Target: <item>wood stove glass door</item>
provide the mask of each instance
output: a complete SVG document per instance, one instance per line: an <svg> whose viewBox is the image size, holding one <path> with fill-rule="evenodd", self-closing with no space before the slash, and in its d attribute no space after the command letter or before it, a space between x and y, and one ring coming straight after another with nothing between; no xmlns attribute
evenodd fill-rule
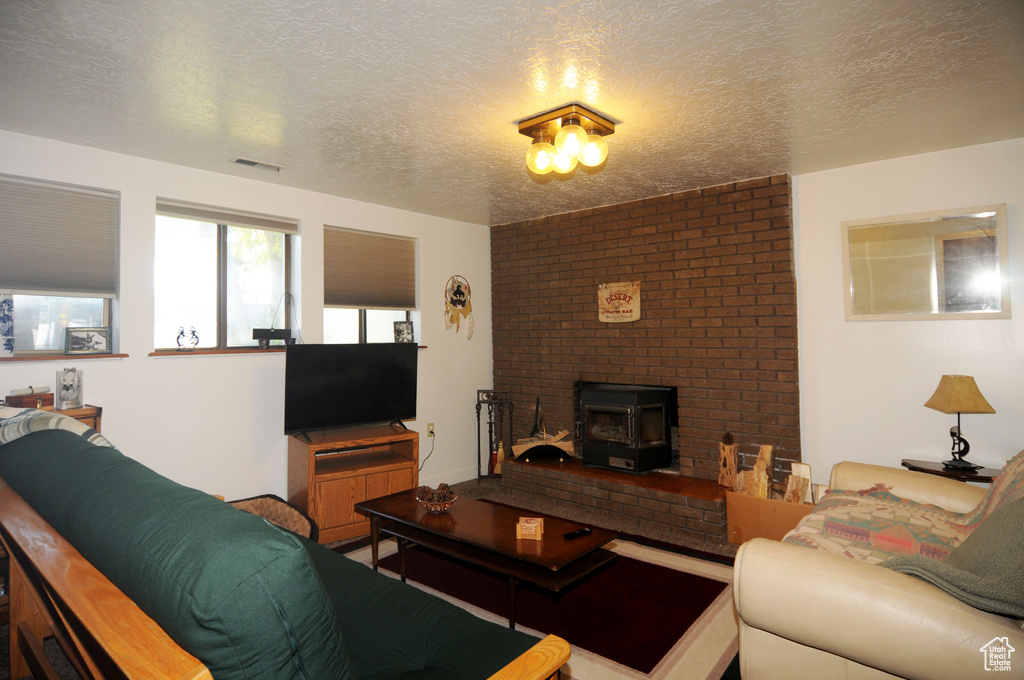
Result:
<svg viewBox="0 0 1024 680"><path fill-rule="evenodd" d="M584 410L584 422L583 435L584 441L615 444L633 448L635 444L635 438L633 408L602 405L585 405Z"/></svg>

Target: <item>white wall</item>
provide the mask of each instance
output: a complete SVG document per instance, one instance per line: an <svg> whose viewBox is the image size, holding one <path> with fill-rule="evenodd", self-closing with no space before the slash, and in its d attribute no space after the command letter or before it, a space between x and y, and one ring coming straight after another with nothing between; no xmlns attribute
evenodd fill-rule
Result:
<svg viewBox="0 0 1024 680"><path fill-rule="evenodd" d="M1024 140L1013 140L793 177L798 293L802 441L804 460L813 466L815 481L825 483L832 464L847 459L897 466L901 458L946 459L953 418L922 407L944 373L972 374L997 414L963 416L963 429L972 446L970 460L996 468L1024 446L1024 233L1021 222L1024 203ZM231 498L270 492L285 495L286 441L283 435L283 356L279 354L152 358L153 223L155 197L159 196L300 218L302 228L300 286L302 336L309 343L322 338L322 227L323 223L418 237L419 241L421 334L418 419L410 426L422 432L427 422L436 422L438 447L420 474L424 484L473 478L476 458L475 390L492 384L489 232L487 228L279 186L270 182L227 176L0 131L0 172L121 191L121 348L130 358L0 363L0 395L27 384L51 384L58 368L75 365L85 371L85 401L104 406L104 432L125 452L174 480ZM974 321L846 322L843 315L841 221L1006 202L1010 234L1013 319ZM443 326L443 287L453 273L467 277L473 287L474 335L470 341ZM422 437L421 461L430 450L430 441Z"/></svg>
<svg viewBox="0 0 1024 680"><path fill-rule="evenodd" d="M421 471L422 483L457 482L475 477L476 450L475 390L492 386L489 229L483 227L285 187L273 183L218 174L0 131L0 172L121 191L120 349L129 358L17 362L0 362L0 395L27 385L53 384L56 370L69 365L83 369L85 402L103 406L103 431L122 451L181 483L232 498L270 492L286 496L286 438L282 435L284 354L150 357L154 346L152 302L155 198L159 196L300 219L300 268L301 332L306 343L322 341L322 229L325 224L417 237L419 246L420 345L417 420L407 424L421 432L421 462L432 446L424 434L427 421L436 423L437 449ZM452 274L463 274L471 283L475 331L471 341L443 324L444 285Z"/></svg>
<svg viewBox="0 0 1024 680"><path fill-rule="evenodd" d="M816 483L826 483L832 465L845 459L898 467L902 458L948 460L951 441L947 432L957 418L924 407L943 374L971 374L996 413L992 415L962 415L962 431L972 446L968 460L997 469L1024 447L1024 278L1024 138L808 174L793 178L799 329L801 421L803 457L811 466ZM1009 235L1012 319L965 321L844 321L841 221L994 204L1007 203Z"/></svg>

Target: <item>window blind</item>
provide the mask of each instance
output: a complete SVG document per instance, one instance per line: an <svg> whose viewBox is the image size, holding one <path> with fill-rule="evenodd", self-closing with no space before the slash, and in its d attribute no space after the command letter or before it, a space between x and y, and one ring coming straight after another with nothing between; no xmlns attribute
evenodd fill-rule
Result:
<svg viewBox="0 0 1024 680"><path fill-rule="evenodd" d="M324 304L328 307L347 307L377 309L416 309L415 283L416 279L415 258L415 239L404 237L324 226Z"/></svg>
<svg viewBox="0 0 1024 680"><path fill-rule="evenodd" d="M157 198L156 211L161 215L239 227L255 228L280 232L292 235L298 235L298 220L290 218L280 217L244 211L208 206L163 198Z"/></svg>
<svg viewBox="0 0 1024 680"><path fill-rule="evenodd" d="M119 193L0 174L0 291L33 294L117 298L118 264Z"/></svg>

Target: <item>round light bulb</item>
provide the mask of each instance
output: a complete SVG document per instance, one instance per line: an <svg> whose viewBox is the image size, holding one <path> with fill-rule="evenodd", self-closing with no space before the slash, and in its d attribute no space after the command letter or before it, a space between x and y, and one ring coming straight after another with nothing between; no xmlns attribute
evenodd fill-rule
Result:
<svg viewBox="0 0 1024 680"><path fill-rule="evenodd" d="M527 167L531 172L542 175L550 172L555 168L554 164L554 160L557 154L555 147L549 143L543 142L534 142L528 151L526 159Z"/></svg>
<svg viewBox="0 0 1024 680"><path fill-rule="evenodd" d="M559 153L566 156L576 157L581 153L588 140L587 132L580 126L574 122L570 122L569 124L562 127L555 136L554 144Z"/></svg>
<svg viewBox="0 0 1024 680"><path fill-rule="evenodd" d="M607 159L608 153L608 148L607 143L601 135L595 134L590 134L588 140L579 157L579 162L588 167L595 167L600 165Z"/></svg>
<svg viewBox="0 0 1024 680"><path fill-rule="evenodd" d="M568 173L575 169L578 163L578 156L567 156L558 152L554 157L553 162L555 172L562 174Z"/></svg>

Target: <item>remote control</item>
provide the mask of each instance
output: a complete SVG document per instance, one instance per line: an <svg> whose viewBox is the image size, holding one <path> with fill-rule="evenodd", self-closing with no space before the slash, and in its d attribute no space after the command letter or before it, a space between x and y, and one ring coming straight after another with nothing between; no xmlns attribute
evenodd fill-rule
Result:
<svg viewBox="0 0 1024 680"><path fill-rule="evenodd" d="M568 532L562 537L567 540L572 540L584 536L588 535L592 532L591 528L587 527L576 530Z"/></svg>

